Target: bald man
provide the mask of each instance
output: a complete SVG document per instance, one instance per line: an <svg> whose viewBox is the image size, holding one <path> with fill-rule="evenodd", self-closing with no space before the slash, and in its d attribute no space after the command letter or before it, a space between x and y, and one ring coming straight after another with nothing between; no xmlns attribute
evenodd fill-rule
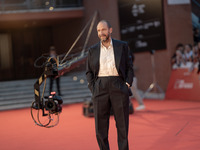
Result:
<svg viewBox="0 0 200 150"><path fill-rule="evenodd" d="M109 22L105 20L101 20L97 26L97 31L100 42L90 48L88 54L86 70L86 76L88 83L88 88L91 90L94 107L95 122L96 136L99 146L100 150L110 150L109 146L108 137L109 124L110 112L111 106L112 108L115 119L118 136L118 144L119 150L128 150L128 137L129 115L129 95L128 88L131 86L133 78L133 66L132 61L127 43L122 41L116 40L111 38L112 28Z"/></svg>

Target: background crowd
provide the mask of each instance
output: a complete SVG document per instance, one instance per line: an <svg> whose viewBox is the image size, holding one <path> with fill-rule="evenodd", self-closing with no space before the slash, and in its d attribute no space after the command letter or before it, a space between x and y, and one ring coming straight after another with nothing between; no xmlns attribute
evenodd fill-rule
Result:
<svg viewBox="0 0 200 150"><path fill-rule="evenodd" d="M193 46L190 44L183 45L182 43L177 44L175 51L175 52L172 57L171 59L172 69L183 68L189 68L193 70L196 66L198 68L199 61L200 59L200 41L196 43Z"/></svg>

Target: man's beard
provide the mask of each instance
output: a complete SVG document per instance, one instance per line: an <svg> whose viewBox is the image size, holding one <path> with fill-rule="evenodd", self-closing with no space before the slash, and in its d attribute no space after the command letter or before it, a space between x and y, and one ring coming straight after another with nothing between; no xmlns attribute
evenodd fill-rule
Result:
<svg viewBox="0 0 200 150"><path fill-rule="evenodd" d="M105 43L109 41L109 37L111 36L107 35L106 38L107 39L101 39L101 42L105 42Z"/></svg>

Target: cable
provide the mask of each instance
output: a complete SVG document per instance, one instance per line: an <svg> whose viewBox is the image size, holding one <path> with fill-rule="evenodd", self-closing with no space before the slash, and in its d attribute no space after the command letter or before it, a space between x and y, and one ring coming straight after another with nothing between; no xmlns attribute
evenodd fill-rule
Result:
<svg viewBox="0 0 200 150"><path fill-rule="evenodd" d="M46 124L42 123L41 124L39 112L40 109L38 109L39 110L36 109L34 110L37 110L37 117L37 122L33 114L33 112L35 101L32 102L31 110L31 114L32 118L36 125L41 126L39 127L43 127L50 128L56 126L59 122L59 113L55 113L51 114L49 111L48 115L48 119L49 119L47 123ZM53 124L51 124L54 119L52 118L54 118L53 115L56 115L57 117L57 121Z"/></svg>
<svg viewBox="0 0 200 150"><path fill-rule="evenodd" d="M34 61L34 67L37 68L44 68L44 67L46 63L47 58L48 60L49 55L45 53L46 54L43 54ZM37 65L37 62L43 58L45 58L45 62L40 65ZM46 56L45 57L45 55L46 55Z"/></svg>

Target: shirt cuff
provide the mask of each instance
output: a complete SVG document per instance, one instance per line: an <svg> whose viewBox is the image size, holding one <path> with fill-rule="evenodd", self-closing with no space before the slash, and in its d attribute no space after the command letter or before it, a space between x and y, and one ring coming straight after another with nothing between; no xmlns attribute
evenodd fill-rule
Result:
<svg viewBox="0 0 200 150"><path fill-rule="evenodd" d="M129 88L131 86L126 82L126 84Z"/></svg>

